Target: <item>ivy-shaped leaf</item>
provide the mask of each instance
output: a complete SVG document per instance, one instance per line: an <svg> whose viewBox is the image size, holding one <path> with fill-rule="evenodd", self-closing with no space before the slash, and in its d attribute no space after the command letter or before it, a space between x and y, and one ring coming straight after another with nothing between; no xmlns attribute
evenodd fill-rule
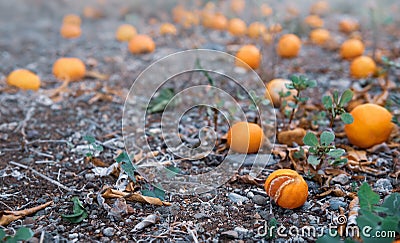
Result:
<svg viewBox="0 0 400 243"><path fill-rule="evenodd" d="M308 145L309 146L318 146L319 144L318 138L317 138L315 134L311 132L306 132L308 133L304 136L303 140L304 144Z"/></svg>
<svg viewBox="0 0 400 243"><path fill-rule="evenodd" d="M72 200L74 204L73 207L73 214L67 215L63 214L62 217L63 218L68 221L72 223L79 223L81 222L88 217L88 214L86 210L83 206L81 202L78 197L73 197Z"/></svg>
<svg viewBox="0 0 400 243"><path fill-rule="evenodd" d="M321 145L326 146L330 145L333 141L334 141L335 137L334 133L326 131L322 132L322 133L320 137Z"/></svg>

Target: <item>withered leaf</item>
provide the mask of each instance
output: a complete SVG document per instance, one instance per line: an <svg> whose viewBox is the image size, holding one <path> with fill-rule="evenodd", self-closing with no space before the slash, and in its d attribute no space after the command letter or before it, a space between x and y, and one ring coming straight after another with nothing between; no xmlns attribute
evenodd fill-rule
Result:
<svg viewBox="0 0 400 243"><path fill-rule="evenodd" d="M52 201L51 201L44 204L31 208L23 210L17 211L7 211L9 210L0 211L0 225L2 226L6 226L12 222L19 219L24 217L35 213L45 208L54 202Z"/></svg>
<svg viewBox="0 0 400 243"><path fill-rule="evenodd" d="M149 215L142 221L135 226L131 232L134 232L139 231L145 228L158 222L159 220L159 216L155 214L150 214L152 215Z"/></svg>

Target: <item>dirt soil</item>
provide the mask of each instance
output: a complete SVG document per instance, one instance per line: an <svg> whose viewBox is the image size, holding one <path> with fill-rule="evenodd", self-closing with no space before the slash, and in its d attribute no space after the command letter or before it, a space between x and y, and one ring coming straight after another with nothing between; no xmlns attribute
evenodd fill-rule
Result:
<svg viewBox="0 0 400 243"><path fill-rule="evenodd" d="M347 213L353 194L365 180L383 197L400 189L398 177L400 166L399 146L388 146L398 143L398 134L391 138L393 142L367 151L368 161L373 161L370 167L382 173L375 173L353 170L346 166L323 174L317 181L305 175L310 190L307 202L300 208L292 210L280 208L265 193L262 183L271 172L278 168L294 168L285 146L277 144L272 160L258 177L258 185L252 184L244 179L249 172L249 165L243 165L231 181L205 194L188 196L167 193L165 199L172 206L159 206L127 201L128 209L118 216L111 215L98 200L99 194L105 186L115 187L118 177L111 175L100 177L92 170L97 166L85 155L85 135L92 135L105 149L94 156L107 166L113 164L117 155L125 150L122 132L122 117L125 98L133 82L146 67L156 60L174 52L198 47L211 48L234 54L240 44L251 41L231 37L228 33L223 33L198 26L196 31L186 31L178 28L183 34L176 37L162 37L157 34L159 21L172 21L169 12L157 14L149 7L135 3L127 4L127 10L122 3L101 1L90 3L103 11L105 16L97 19L82 18L82 37L66 41L58 34L63 15L69 13L82 14L83 6L65 1L12 1L0 0L0 195L0 210L21 210L52 201L51 205L36 213L13 222L5 228L10 233L21 226L27 226L36 233L30 242L147 242L151 241L180 242L235 241L248 242L271 241L263 235L265 224L275 217L282 226L315 226L319 228L332 222L340 213L339 206ZM337 30L337 20L342 14L336 12L326 17L326 26L337 37L331 47L323 48L310 44L306 33L300 35L304 41L300 55L297 59L278 60L273 71L258 71L264 81L272 76L287 77L294 73L302 73L318 81L319 85L311 94L310 105L318 103L322 95L329 89L355 87L361 89L368 85L366 80L357 81L349 77L348 68L349 62L339 59L337 45L348 37ZM67 90L57 97L49 97L48 91L62 84L52 75L51 68L55 60L63 56L74 56L82 59L89 70L109 75L108 79L86 78L82 81L70 83ZM157 47L154 53L134 56L128 52L127 44L116 41L114 35L116 28L126 22L134 24L140 32L153 35ZM15 68L26 68L41 76L42 86L38 92L22 91L7 86L5 78ZM390 59L400 61L400 28L389 28L380 28L378 47L392 54ZM60 215L72 213L72 196L78 196L89 214L88 218L77 224L67 222ZM180 168L187 173L198 173L203 170L207 171L218 165L219 158L212 157L198 164L182 163ZM273 239L277 242L314 242L317 237L290 236ZM134 227L148 216L157 215L158 221L139 231L133 231ZM367 53L372 54L372 31L364 27L360 33L366 41ZM338 136L337 145L352 147L345 136ZM115 207L116 199L106 199L105 204ZM400 72L392 74L393 80L398 85ZM380 88L374 85L370 93L379 94ZM39 175L53 179L60 184L53 183ZM272 61L265 57L267 66L272 65ZM278 117L278 125L282 127L282 118ZM148 24L151 18L155 19L154 25ZM320 194L334 188L333 193ZM221 136L228 128L222 127ZM23 168L12 162L28 166ZM340 124L334 129L343 130ZM268 53L269 45L263 50Z"/></svg>

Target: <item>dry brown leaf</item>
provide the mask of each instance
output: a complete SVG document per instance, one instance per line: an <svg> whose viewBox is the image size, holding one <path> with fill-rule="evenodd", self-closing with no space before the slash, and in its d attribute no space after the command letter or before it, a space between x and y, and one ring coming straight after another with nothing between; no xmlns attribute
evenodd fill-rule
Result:
<svg viewBox="0 0 400 243"><path fill-rule="evenodd" d="M246 184L250 184L254 185L259 186L263 185L264 181L264 180L257 178L255 178L249 175L250 174L241 175L235 174L235 175L230 181L230 182L234 182L236 181L241 182Z"/></svg>
<svg viewBox="0 0 400 243"><path fill-rule="evenodd" d="M113 96L108 94L98 93L96 93L88 102L88 104L92 104L98 101L102 101L109 102L113 101Z"/></svg>
<svg viewBox="0 0 400 243"><path fill-rule="evenodd" d="M169 206L172 204L171 203L163 201L162 201L158 198L144 196L138 193L131 193L123 192L110 188L106 188L102 194L103 198L124 198L127 200L131 201L145 203L160 206Z"/></svg>
<svg viewBox="0 0 400 243"><path fill-rule="evenodd" d="M349 150L348 152L347 150L347 155L346 157L350 160L356 161L359 162L366 161L368 160L366 155L366 151L362 150Z"/></svg>
<svg viewBox="0 0 400 243"><path fill-rule="evenodd" d="M131 232L136 232L141 230L145 228L158 222L159 220L159 216L155 214L150 214L152 215L149 215L143 220L135 226Z"/></svg>
<svg viewBox="0 0 400 243"><path fill-rule="evenodd" d="M287 131L282 131L278 133L278 139L279 143L288 145L289 146L293 146L293 143L295 143L299 145L304 145L303 140L304 136L306 135L306 131L302 128L295 128L295 129Z"/></svg>
<svg viewBox="0 0 400 243"><path fill-rule="evenodd" d="M389 96L389 94L388 90L384 90L381 94L377 95L373 98L373 103L381 106L385 105L386 101Z"/></svg>
<svg viewBox="0 0 400 243"><path fill-rule="evenodd" d="M329 175L336 176L340 174L350 175L345 171L340 169L332 168L326 168L325 171L326 174Z"/></svg>
<svg viewBox="0 0 400 243"><path fill-rule="evenodd" d="M280 156L281 160L285 159L288 153L288 149L287 145L280 145L276 144L273 148L272 150L272 154Z"/></svg>
<svg viewBox="0 0 400 243"><path fill-rule="evenodd" d="M92 78L102 80L107 80L109 77L109 75L98 73L100 72L94 71L86 71L85 76L85 77L90 78Z"/></svg>
<svg viewBox="0 0 400 243"><path fill-rule="evenodd" d="M0 225L2 226L6 226L12 222L19 219L24 217L35 213L45 208L54 202L52 201L51 201L44 204L31 208L23 210L17 211L7 211L9 210L0 211Z"/></svg>

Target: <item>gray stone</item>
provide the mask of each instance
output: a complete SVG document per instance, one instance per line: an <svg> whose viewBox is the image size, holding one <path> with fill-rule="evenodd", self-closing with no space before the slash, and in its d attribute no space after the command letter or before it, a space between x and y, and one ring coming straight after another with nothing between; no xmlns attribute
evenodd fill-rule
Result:
<svg viewBox="0 0 400 243"><path fill-rule="evenodd" d="M108 228L103 229L103 235L109 237L113 236L114 234L114 228L110 227L106 227Z"/></svg>
<svg viewBox="0 0 400 243"><path fill-rule="evenodd" d="M208 216L206 214L202 213L197 213L193 216L197 219L207 218Z"/></svg>
<svg viewBox="0 0 400 243"><path fill-rule="evenodd" d="M247 198L247 197L240 195L236 193L229 193L228 198L232 201L236 203L242 203L250 199Z"/></svg>
<svg viewBox="0 0 400 243"><path fill-rule="evenodd" d="M347 175L343 174L339 174L339 175L333 178L332 181L333 182L338 183L342 185L344 185L348 183L349 181L349 177Z"/></svg>
<svg viewBox="0 0 400 243"><path fill-rule="evenodd" d="M344 202L344 198L342 197L338 197L336 198L332 198L329 200L330 208L333 210L338 210L339 208L340 207L344 208L348 205L346 204L348 203Z"/></svg>
<svg viewBox="0 0 400 243"><path fill-rule="evenodd" d="M246 235L249 231L249 230L239 226L238 226L234 228L234 232L235 231L241 236Z"/></svg>
<svg viewBox="0 0 400 243"><path fill-rule="evenodd" d="M69 234L68 237L70 239L74 239L78 238L79 234L78 236L78 233L71 233L73 234Z"/></svg>
<svg viewBox="0 0 400 243"><path fill-rule="evenodd" d="M265 197L260 195L254 195L254 197L252 199L255 204L260 205L267 205L268 201L268 198Z"/></svg>
<svg viewBox="0 0 400 243"><path fill-rule="evenodd" d="M387 193L393 189L393 187L389 179L382 178L378 180L377 180L374 185L374 190L375 188L377 192L383 193Z"/></svg>
<svg viewBox="0 0 400 243"><path fill-rule="evenodd" d="M238 232L236 231L231 230L227 231L223 232L222 231L221 236L223 236L233 239L237 239L239 236Z"/></svg>
<svg viewBox="0 0 400 243"><path fill-rule="evenodd" d="M86 174L85 175L85 179L89 180L90 181L94 180L95 178L95 174L93 173L88 173Z"/></svg>

